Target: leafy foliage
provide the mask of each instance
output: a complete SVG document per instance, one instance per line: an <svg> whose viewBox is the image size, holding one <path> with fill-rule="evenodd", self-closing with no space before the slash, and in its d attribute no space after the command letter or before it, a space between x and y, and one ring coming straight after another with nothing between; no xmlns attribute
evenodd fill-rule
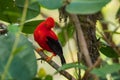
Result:
<svg viewBox="0 0 120 80"><path fill-rule="evenodd" d="M59 33L58 34L59 39L62 44L62 46L65 46L66 42L72 37L73 37L74 32L75 30L73 24L70 23L68 24L62 28L61 27L61 32Z"/></svg>
<svg viewBox="0 0 120 80"><path fill-rule="evenodd" d="M56 9L62 7L63 3L63 0L38 0L39 4L44 7L48 9ZM52 5L51 6L51 4L52 4Z"/></svg>
<svg viewBox="0 0 120 80"><path fill-rule="evenodd" d="M82 14L92 14L97 12L101 10L101 8L105 6L110 0L72 0L74 1L70 1L72 2L67 6L66 11L70 12L68 13Z"/></svg>
<svg viewBox="0 0 120 80"><path fill-rule="evenodd" d="M25 36L21 35L20 34L20 39L18 43L18 45L15 52L14 53L14 57L11 64L10 65L9 69L7 73L7 77L5 78L6 80L9 79L26 80L31 80L36 74L37 68L36 59L33 49L32 45ZM1 76L4 70L4 66L5 68L7 61L8 63L8 59L10 56L11 50L12 50L15 39L16 38L14 34L10 32L6 35L8 36L0 36L0 50L1 48L0 53L0 74Z"/></svg>
<svg viewBox="0 0 120 80"><path fill-rule="evenodd" d="M68 63L70 64L66 64L59 68L58 71L58 72L62 70L68 70L66 69L76 68L87 69L87 67L81 64L75 63Z"/></svg>
<svg viewBox="0 0 120 80"><path fill-rule="evenodd" d="M43 80L53 80L53 77L51 75L47 74L44 68L40 68L38 73L37 76L38 74L38 79Z"/></svg>
<svg viewBox="0 0 120 80"><path fill-rule="evenodd" d="M93 71L91 73L98 75L99 77L106 78L106 75L109 74L116 72L120 70L120 64L114 64L110 65L104 65L103 67L96 69L98 68L93 69Z"/></svg>
<svg viewBox="0 0 120 80"><path fill-rule="evenodd" d="M37 72L37 70L36 57L35 57L32 45L28 40L23 34L20 34L20 39L17 46L13 56L14 57L7 72L7 76L5 78L6 80L8 79L27 80L53 80L53 78L51 75L47 74L45 70L44 69L40 69L38 73ZM16 34L18 34L19 30L18 26L20 23L21 17L23 12L24 4L25 0L0 0L0 20L7 22L11 25L8 26L8 32L7 36L5 35L0 36L0 80L1 78L9 58L11 54L10 54L13 47L13 45L17 37L16 38ZM34 30L41 21L42 23L42 20L28 21L27 20L31 19L39 15L41 7L52 10L61 8L66 2L63 0L29 0L28 13L27 11L26 21L24 21L24 26L21 32L25 33L26 34L32 34ZM72 0L68 5L67 3L65 10L70 14L80 14L84 15L89 14L93 14L99 12L107 3L111 1L112 0ZM99 68L95 68L91 73L98 75L101 79L99 80L104 80L107 74L111 74L111 75L114 80L118 80L120 79L119 75L118 70L120 70L120 65L118 64L114 64L110 65L106 64ZM62 28L61 27L61 31L58 35L59 38L62 44L63 47L69 39L74 36L73 35L75 30L74 27L72 23L68 23L67 25ZM108 46L102 46L100 49L101 53L102 53L108 57L113 58L118 58L118 56L117 54L112 47ZM65 70L73 68L80 68L86 70L87 68L86 66L76 63L70 63L64 65L58 69L58 72L62 70ZM35 79L36 74L37 73L37 77ZM119 14L120 10L119 10L118 15L119 17ZM17 22L17 26L16 24Z"/></svg>
<svg viewBox="0 0 120 80"><path fill-rule="evenodd" d="M0 18L1 20L11 23L19 22L21 17L22 12L24 7L24 1L26 0L15 0L15 3L14 0L10 0L4 1L6 0L0 0L0 16L1 14ZM36 17L40 12L40 8L38 2L32 2L31 0L31 4L30 2L28 9L27 18L25 19L30 19Z"/></svg>
<svg viewBox="0 0 120 80"><path fill-rule="evenodd" d="M17 24L13 24L8 26L8 31L14 34L18 32L19 30L18 25Z"/></svg>
<svg viewBox="0 0 120 80"><path fill-rule="evenodd" d="M16 22L18 21L18 17L22 16L21 15L20 12L17 7L14 6L14 1L13 0L9 0L5 1L6 0L0 0L0 19L7 22L11 23Z"/></svg>
<svg viewBox="0 0 120 80"><path fill-rule="evenodd" d="M28 10L26 18L27 20L30 19L31 19L37 16L40 12L40 7L37 1L34 1L34 2L31 0L29 0L29 4L28 8L27 12ZM22 14L23 8L24 8L24 4L25 0L15 0L16 7L18 8L21 14Z"/></svg>
<svg viewBox="0 0 120 80"><path fill-rule="evenodd" d="M39 78L42 78L46 76L47 75L45 70L43 69L45 68L40 68L38 74L37 74Z"/></svg>
<svg viewBox="0 0 120 80"><path fill-rule="evenodd" d="M112 47L105 45L107 46L102 46L100 49L101 52L108 57L112 58L116 58L119 57L117 53L116 53Z"/></svg>
<svg viewBox="0 0 120 80"><path fill-rule="evenodd" d="M25 23L24 26L23 30L21 31L27 34L32 34L35 29L39 23L43 21L44 20L36 20L34 21L30 21Z"/></svg>
<svg viewBox="0 0 120 80"><path fill-rule="evenodd" d="M120 80L119 72L115 72L111 74L112 78L115 80Z"/></svg>

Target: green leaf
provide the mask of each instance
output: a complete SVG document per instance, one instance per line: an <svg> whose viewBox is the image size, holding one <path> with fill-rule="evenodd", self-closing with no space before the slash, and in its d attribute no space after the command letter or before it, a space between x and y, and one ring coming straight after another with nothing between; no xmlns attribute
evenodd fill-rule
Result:
<svg viewBox="0 0 120 80"><path fill-rule="evenodd" d="M119 57L117 53L116 53L112 47L105 45L107 46L102 46L100 49L101 53L107 56L107 57L114 58L118 58Z"/></svg>
<svg viewBox="0 0 120 80"><path fill-rule="evenodd" d="M26 19L29 20L27 19L31 19L35 17L40 14L40 7L37 1L34 1L34 2L30 0L29 1L29 6L28 7ZM16 5L20 10L21 15L22 14L24 6L24 4L25 0L15 0Z"/></svg>
<svg viewBox="0 0 120 80"><path fill-rule="evenodd" d="M120 73L119 72L115 72L111 74L111 75L113 79L114 80L120 80Z"/></svg>
<svg viewBox="0 0 120 80"><path fill-rule="evenodd" d="M0 19L7 22L11 23L20 22L20 19L23 11L24 5L25 0L14 0L16 1L12 0L6 0L8 1L4 0L0 0ZM29 0L28 12L27 13L26 19L30 19L36 17L40 12L40 7L37 1L33 1Z"/></svg>
<svg viewBox="0 0 120 80"><path fill-rule="evenodd" d="M55 9L60 8L63 4L63 0L38 0L39 4L44 7L48 9Z"/></svg>
<svg viewBox="0 0 120 80"><path fill-rule="evenodd" d="M8 31L12 33L16 33L20 30L19 29L17 24L13 24L8 26Z"/></svg>
<svg viewBox="0 0 120 80"><path fill-rule="evenodd" d="M7 76L5 77L6 79L4 80L11 80L9 79L16 80L32 80L32 78L34 78L36 74L37 70L37 64L36 59L33 48L32 44L30 43L26 37L21 34L20 37L20 39L18 43L17 49L16 49L14 57L11 64L10 65L9 69L7 73ZM9 32L7 36L0 36L0 74L1 76L3 72L7 62L8 62L8 59L10 55L13 45L15 41L15 36L14 34Z"/></svg>
<svg viewBox="0 0 120 80"><path fill-rule="evenodd" d="M73 36L73 34L75 30L75 28L73 24L69 23L66 27L67 33L68 34L68 38L74 37Z"/></svg>
<svg viewBox="0 0 120 80"><path fill-rule="evenodd" d="M70 13L79 14L92 14L97 12L101 10L101 8L102 8L111 0L72 0L70 4L66 7L66 11Z"/></svg>
<svg viewBox="0 0 120 80"><path fill-rule="evenodd" d="M15 0L0 0L0 19L2 20L10 23L17 22L20 20L18 19L21 15L21 13L19 13L19 11L17 7L15 6L14 1Z"/></svg>
<svg viewBox="0 0 120 80"><path fill-rule="evenodd" d="M31 79L34 80L42 80L42 79L35 77L37 78Z"/></svg>
<svg viewBox="0 0 120 80"><path fill-rule="evenodd" d="M59 33L58 34L58 35L60 42L62 45L63 46L65 46L66 42L65 37L63 30Z"/></svg>
<svg viewBox="0 0 120 80"><path fill-rule="evenodd" d="M117 14L118 19L120 16L120 7L117 13Z"/></svg>
<svg viewBox="0 0 120 80"><path fill-rule="evenodd" d="M23 28L22 32L29 34L32 34L37 26L39 25L37 24L39 24L44 20L36 20L34 21L30 21L25 23Z"/></svg>
<svg viewBox="0 0 120 80"><path fill-rule="evenodd" d="M73 25L74 24L68 23L67 25L62 28L61 27L61 32L59 33L58 34L59 39L62 44L62 46L65 46L66 42L70 39L69 38L73 37L73 32L74 34L75 29ZM68 39L68 40L67 41L67 39Z"/></svg>
<svg viewBox="0 0 120 80"><path fill-rule="evenodd" d="M106 75L109 74L116 72L120 70L120 64L113 64L111 65L106 65L102 67L97 69L97 68L94 69L90 72L94 74L95 74L100 77L105 78L106 78Z"/></svg>
<svg viewBox="0 0 120 80"><path fill-rule="evenodd" d="M44 80L53 80L53 77L51 75L47 75Z"/></svg>
<svg viewBox="0 0 120 80"><path fill-rule="evenodd" d="M72 68L76 68L87 69L86 66L76 63L68 63L70 64L65 64L61 67L58 69L58 72L62 70L66 70Z"/></svg>
<svg viewBox="0 0 120 80"><path fill-rule="evenodd" d="M46 72L44 68L40 68L40 69L38 73L38 77L42 79L43 78L46 76Z"/></svg>

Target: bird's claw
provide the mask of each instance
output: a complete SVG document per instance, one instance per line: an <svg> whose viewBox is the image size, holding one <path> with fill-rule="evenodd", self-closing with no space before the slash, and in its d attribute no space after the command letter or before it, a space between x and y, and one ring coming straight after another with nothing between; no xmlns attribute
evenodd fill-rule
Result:
<svg viewBox="0 0 120 80"><path fill-rule="evenodd" d="M36 51L39 52L44 50L41 48L37 48Z"/></svg>
<svg viewBox="0 0 120 80"><path fill-rule="evenodd" d="M53 57L57 55L56 54L52 54L52 56L46 58L46 61L48 61L52 60Z"/></svg>
<svg viewBox="0 0 120 80"><path fill-rule="evenodd" d="M48 61L52 60L52 57L48 57L47 56L46 61Z"/></svg>

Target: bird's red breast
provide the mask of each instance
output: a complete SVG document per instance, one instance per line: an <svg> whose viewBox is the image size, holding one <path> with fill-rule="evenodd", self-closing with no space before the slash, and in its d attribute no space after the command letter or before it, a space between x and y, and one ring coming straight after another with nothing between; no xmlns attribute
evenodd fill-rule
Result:
<svg viewBox="0 0 120 80"><path fill-rule="evenodd" d="M53 26L54 28L55 23L53 19L50 17L48 18L43 22L38 25L34 32L34 38L36 42L38 42L39 45L44 49L51 52L53 51L51 50L46 42L47 42L47 38L48 36L54 39L54 40L58 40L58 39L56 35L51 29Z"/></svg>
<svg viewBox="0 0 120 80"><path fill-rule="evenodd" d="M67 63L66 62L64 57L63 54L62 48L58 40L58 36L57 38L56 34L50 29L54 27L55 23L53 19L53 18L50 17L48 18L44 21L38 25L34 32L34 38L35 40L43 49L48 51L53 52L54 55L56 55L56 54L60 57L62 65L63 64Z"/></svg>

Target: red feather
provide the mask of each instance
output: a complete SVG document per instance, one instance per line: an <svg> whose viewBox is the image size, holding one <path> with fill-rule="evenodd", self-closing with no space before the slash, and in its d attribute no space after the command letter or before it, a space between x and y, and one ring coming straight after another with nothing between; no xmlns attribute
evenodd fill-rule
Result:
<svg viewBox="0 0 120 80"><path fill-rule="evenodd" d="M56 55L56 54L60 56L60 59L62 56L62 61L63 59L62 63L65 63L65 58L64 60L62 49L58 41L58 36L57 38L56 34L50 29L54 27L55 23L53 19L54 18L48 17L47 19L38 25L34 32L34 38L37 43L45 50L52 52ZM49 41L49 45L48 43Z"/></svg>

